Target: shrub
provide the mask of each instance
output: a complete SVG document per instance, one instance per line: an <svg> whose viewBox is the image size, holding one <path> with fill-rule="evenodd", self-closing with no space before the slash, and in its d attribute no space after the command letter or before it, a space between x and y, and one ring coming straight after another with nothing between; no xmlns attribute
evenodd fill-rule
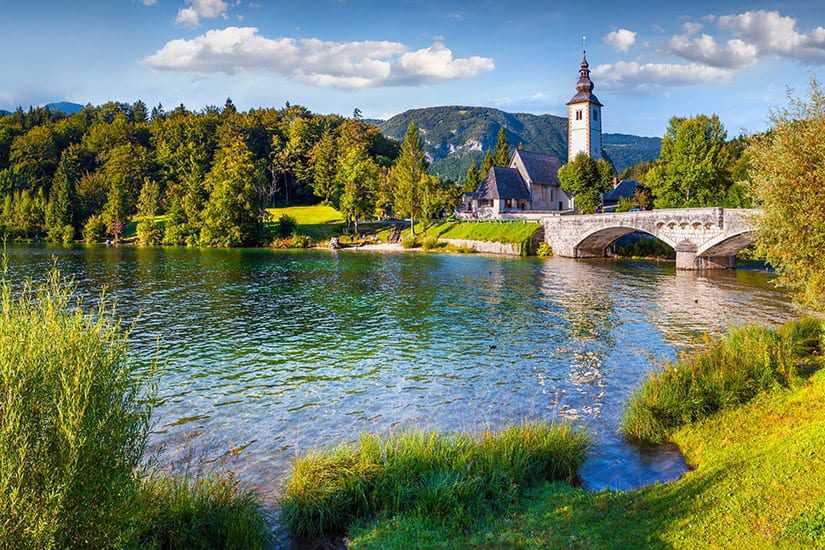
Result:
<svg viewBox="0 0 825 550"><path fill-rule="evenodd" d="M402 248L406 249L410 249L418 247L420 245L419 241L416 236L411 235L407 235L402 238L401 243Z"/></svg>
<svg viewBox="0 0 825 550"><path fill-rule="evenodd" d="M294 217L283 213L279 218L274 227L275 235L281 238L289 238L296 231L298 226L297 221Z"/></svg>
<svg viewBox="0 0 825 550"><path fill-rule="evenodd" d="M421 246L425 251L429 251L437 247L439 242L437 237L427 237L423 239Z"/></svg>
<svg viewBox="0 0 825 550"><path fill-rule="evenodd" d="M549 244L543 241L537 248L536 255L541 258L552 257L553 255L553 251Z"/></svg>
<svg viewBox="0 0 825 550"><path fill-rule="evenodd" d="M674 249L664 242L654 238L639 238L628 245L620 246L616 247L616 254L621 257L640 258L659 258L674 259L676 254Z"/></svg>
<svg viewBox="0 0 825 550"><path fill-rule="evenodd" d="M587 436L566 426L537 423L512 427L497 433L486 432L477 437L415 432L381 438L370 435L362 437L357 447L348 445L309 454L297 459L287 483L283 503L283 519L292 533L300 537L342 532L354 522L381 514L414 513L433 518L447 518L468 525L484 511L502 506L516 498L520 489L545 480L573 481L584 458L588 442Z"/></svg>
<svg viewBox="0 0 825 550"><path fill-rule="evenodd" d="M87 220L83 230L83 237L86 243L96 243L103 240L107 231L107 226L105 221L101 215L93 215Z"/></svg>
<svg viewBox="0 0 825 550"><path fill-rule="evenodd" d="M61 284L59 273L54 270L42 288L26 285L15 299L9 281L3 277L0 320L0 453L0 527L6 548L55 548L116 546L123 538L129 518L130 500L138 487L135 471L141 460L148 430L150 410L144 384L145 377L134 362L127 360L127 335L103 303L94 314L84 314L72 297L72 287Z"/></svg>
<svg viewBox="0 0 825 550"><path fill-rule="evenodd" d="M308 236L304 235L300 235L296 233L292 235L291 240L290 238L289 248L307 248L311 246L311 240Z"/></svg>
<svg viewBox="0 0 825 550"><path fill-rule="evenodd" d="M653 374L632 397L623 420L622 429L629 438L642 442L656 444L664 442L672 430L680 426L706 417L722 409L747 402L760 392L779 386L788 386L797 378L818 365L823 347L823 323L815 318L786 323L777 330L759 327L746 327L731 330L725 338L706 342L704 349L684 356L675 364L667 364L662 371Z"/></svg>
<svg viewBox="0 0 825 550"><path fill-rule="evenodd" d="M163 233L160 226L152 219L145 219L137 223L136 232L140 244L147 245L155 245L160 243L163 236Z"/></svg>
<svg viewBox="0 0 825 550"><path fill-rule="evenodd" d="M269 541L269 532L257 498L253 492L241 488L232 475L214 475L198 480L185 477L178 478L161 475L145 479L136 498L136 515L132 543L138 548L241 548L245 549L264 548Z"/></svg>

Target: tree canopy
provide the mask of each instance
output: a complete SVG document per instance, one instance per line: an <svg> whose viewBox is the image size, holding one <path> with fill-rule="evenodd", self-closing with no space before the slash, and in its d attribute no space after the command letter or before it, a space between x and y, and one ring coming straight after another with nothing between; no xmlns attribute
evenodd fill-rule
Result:
<svg viewBox="0 0 825 550"><path fill-rule="evenodd" d="M609 191L612 187L612 182L614 175L613 169L609 162L603 159L594 159L585 153L579 153L573 161L563 166L559 170L558 175L562 188L575 196L575 206L581 213L593 213L601 206L601 194Z"/></svg>

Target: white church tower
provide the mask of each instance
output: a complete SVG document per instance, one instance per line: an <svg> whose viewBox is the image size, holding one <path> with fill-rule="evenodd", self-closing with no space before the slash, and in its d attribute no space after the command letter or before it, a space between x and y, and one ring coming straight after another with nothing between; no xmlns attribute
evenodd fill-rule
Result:
<svg viewBox="0 0 825 550"><path fill-rule="evenodd" d="M602 105L592 92L594 85L590 78L590 72L585 50L580 67L580 75L576 87L577 93L568 103L568 162L572 162L581 151L595 159L602 158L602 122L601 111Z"/></svg>

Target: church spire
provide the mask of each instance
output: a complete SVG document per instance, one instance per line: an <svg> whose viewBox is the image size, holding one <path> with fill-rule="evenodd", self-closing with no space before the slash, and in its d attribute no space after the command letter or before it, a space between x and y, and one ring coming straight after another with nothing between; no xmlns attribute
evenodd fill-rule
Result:
<svg viewBox="0 0 825 550"><path fill-rule="evenodd" d="M590 74L589 65L586 56L586 50L583 50L583 57L580 65L579 78L576 87L577 92L591 93L594 88L594 85L590 78Z"/></svg>

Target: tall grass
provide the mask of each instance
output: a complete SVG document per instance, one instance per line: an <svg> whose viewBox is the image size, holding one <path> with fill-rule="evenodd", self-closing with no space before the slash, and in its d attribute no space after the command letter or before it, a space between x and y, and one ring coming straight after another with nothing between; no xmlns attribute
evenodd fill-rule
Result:
<svg viewBox="0 0 825 550"><path fill-rule="evenodd" d="M747 402L760 392L781 386L788 386L811 369L819 366L823 349L823 322L814 318L786 323L777 330L753 326L733 329L722 339L708 341L703 350L683 356L676 364L667 364L662 371L653 374L632 397L623 420L622 429L629 438L642 442L656 444L666 441L670 432L680 426L708 416L722 409Z"/></svg>
<svg viewBox="0 0 825 550"><path fill-rule="evenodd" d="M72 287L61 284L59 272L53 270L43 287L28 285L15 297L8 279L4 274L0 299L0 527L5 546L19 548L93 547L118 544L129 522L131 501L139 483L135 473L144 451L150 414L144 375L140 374L135 363L127 359L127 335L103 304L94 314L85 314L72 298Z"/></svg>
<svg viewBox="0 0 825 550"><path fill-rule="evenodd" d="M357 446L347 445L306 455L297 459L286 487L283 502L283 518L293 535L308 536L342 532L357 520L405 512L468 524L486 510L500 508L513 501L522 488L544 480L574 481L584 459L588 442L587 436L566 426L537 423L512 427L497 433L486 432L478 437L415 432L381 438L373 435L362 436Z"/></svg>
<svg viewBox="0 0 825 550"><path fill-rule="evenodd" d="M16 294L4 270L0 290L0 548L25 549L128 547L182 548L253 548L263 546L268 538L255 496L237 486L233 479L215 478L200 480L144 477L141 465L151 415L153 368L141 369L128 356L128 336L103 299L97 311L85 314L73 296L74 286L63 283L59 273L54 269L42 286L25 285Z"/></svg>
<svg viewBox="0 0 825 550"><path fill-rule="evenodd" d="M136 511L131 546L143 549L169 549L226 548L249 549L264 548L269 540L269 534L266 522L255 494L239 485L233 475L213 475L199 479L155 475L144 480L136 496Z"/></svg>

